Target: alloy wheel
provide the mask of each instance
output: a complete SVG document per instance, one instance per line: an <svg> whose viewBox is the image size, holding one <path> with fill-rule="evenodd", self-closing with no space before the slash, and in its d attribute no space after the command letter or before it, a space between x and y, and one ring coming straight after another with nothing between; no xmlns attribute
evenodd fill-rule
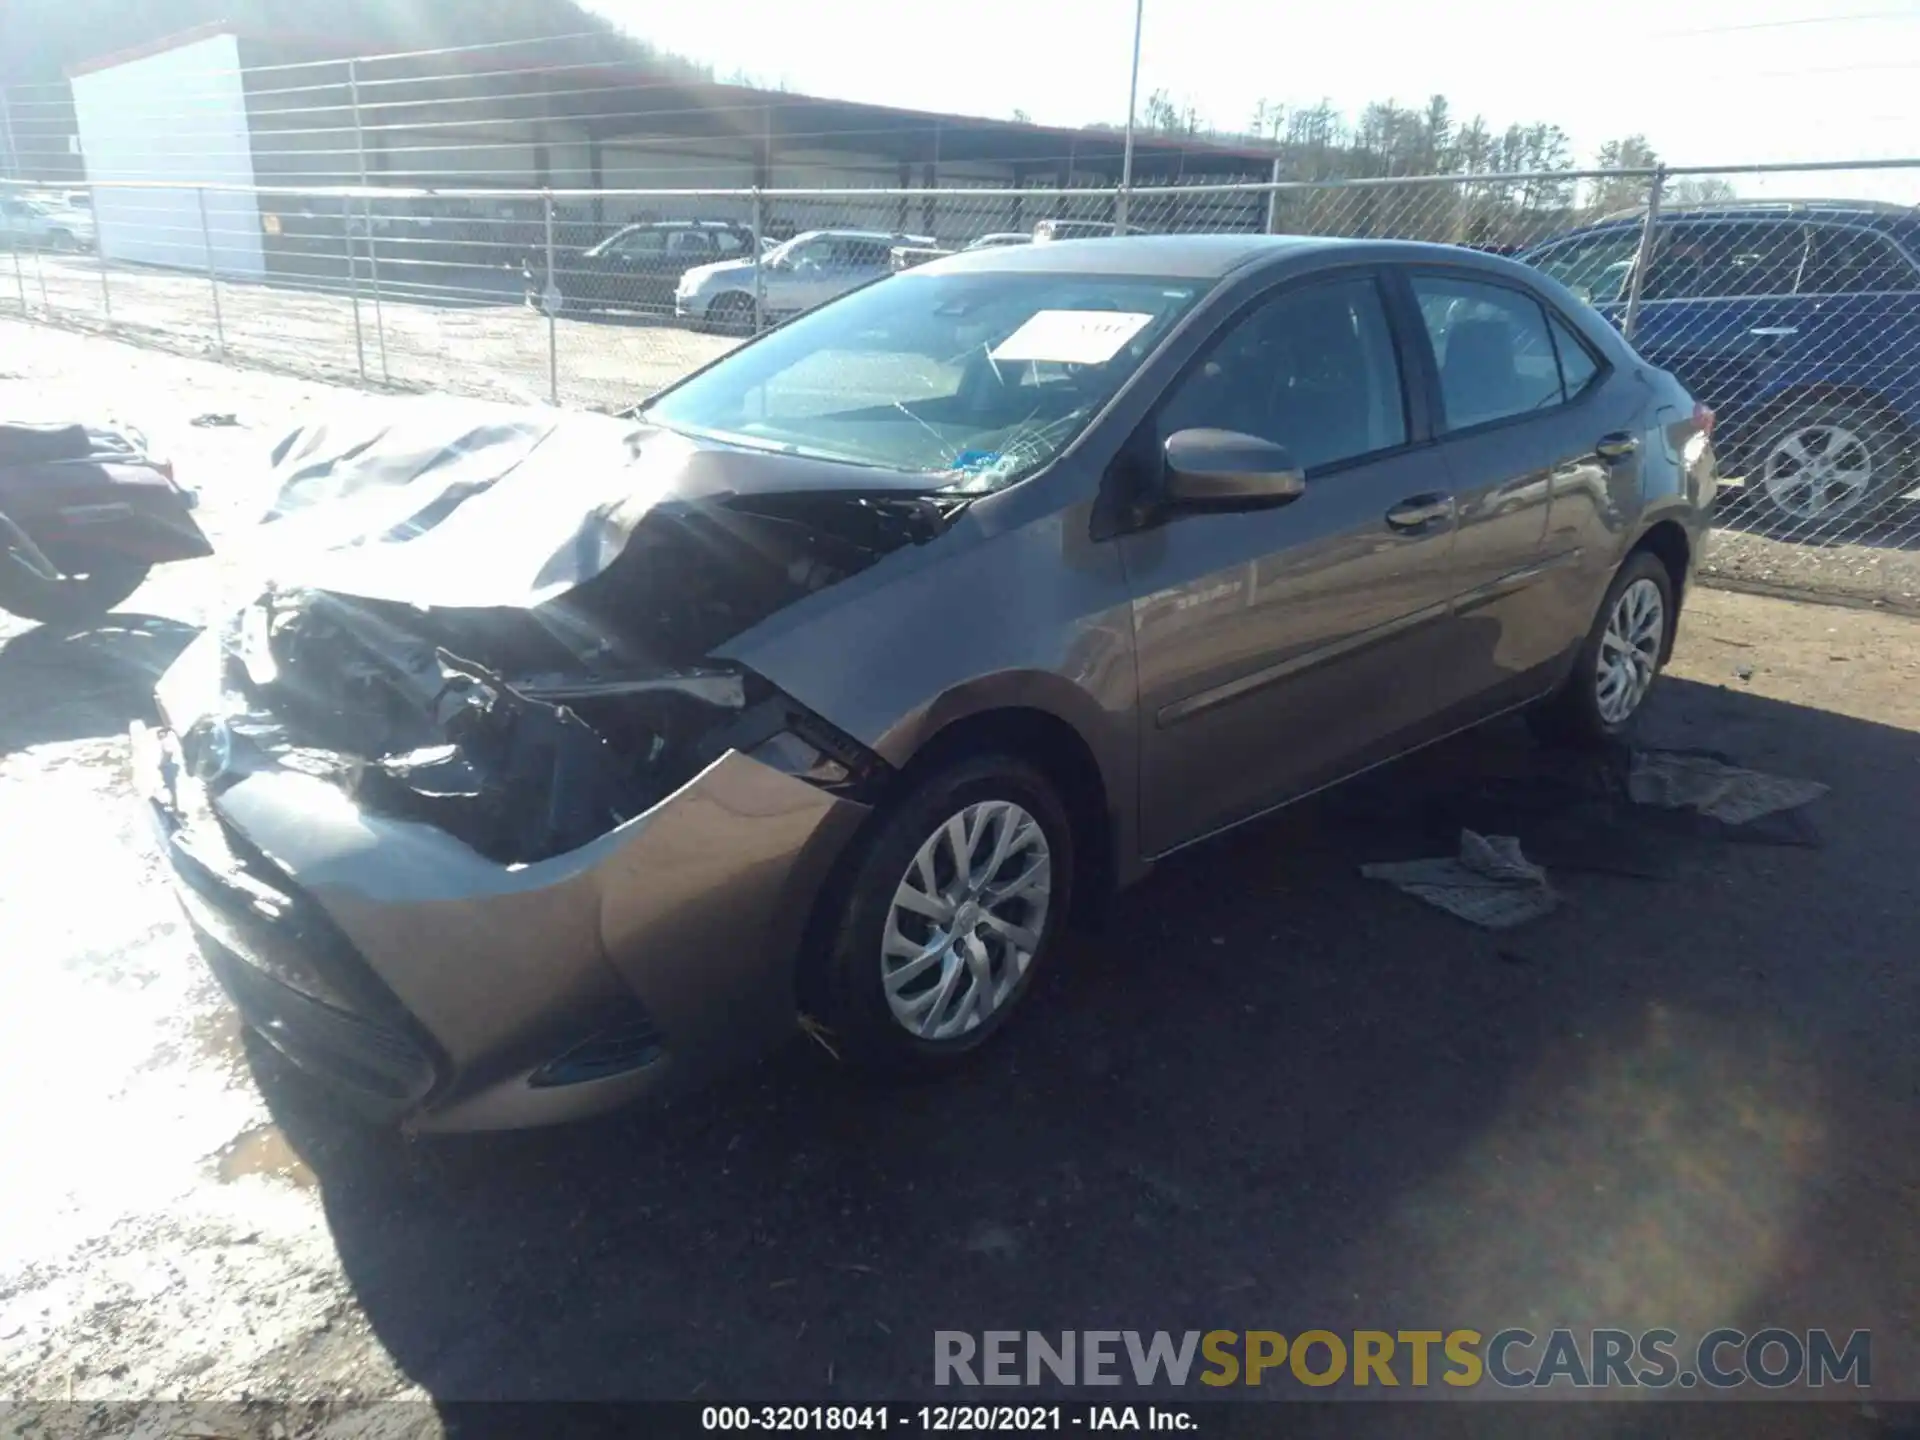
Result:
<svg viewBox="0 0 1920 1440"><path fill-rule="evenodd" d="M888 911L881 946L881 970L887 1001L896 1020L913 1035L931 1042L952 1039L978 1028L1009 1002L1038 949L1045 930L1052 882L1052 855L1040 823L1017 803L996 800L973 803L950 817L923 841L900 881Z"/></svg>
<svg viewBox="0 0 1920 1440"><path fill-rule="evenodd" d="M1597 667L1595 700L1600 717L1608 726L1617 726L1632 716L1645 698L1657 671L1665 634L1665 603L1659 587L1652 579L1639 578L1625 588L1616 601L1601 639Z"/></svg>
<svg viewBox="0 0 1920 1440"><path fill-rule="evenodd" d="M1769 446L1761 472L1762 486L1769 500L1782 513L1800 520L1834 519L1858 509L1873 489L1874 457L1868 438L1858 432L1837 424L1812 424L1785 431Z"/></svg>

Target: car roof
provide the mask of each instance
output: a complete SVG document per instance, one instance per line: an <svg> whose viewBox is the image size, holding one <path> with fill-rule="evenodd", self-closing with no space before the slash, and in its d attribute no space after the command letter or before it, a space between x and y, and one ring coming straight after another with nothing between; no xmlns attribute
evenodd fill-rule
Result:
<svg viewBox="0 0 1920 1440"><path fill-rule="evenodd" d="M1206 234L1110 237L962 251L914 268L912 276L966 273L1054 273L1176 279L1222 280L1230 276L1282 267L1302 273L1312 272L1317 263L1431 265L1480 271L1489 276L1538 286L1542 273L1515 259L1461 246L1416 241L1277 235Z"/></svg>
<svg viewBox="0 0 1920 1440"><path fill-rule="evenodd" d="M1252 263L1300 255L1318 249L1335 250L1364 242L1311 237L1222 234L1101 237L1065 240L1042 245L1009 246L964 251L921 268L922 273L970 270L1033 273L1071 273L1160 276L1216 279Z"/></svg>
<svg viewBox="0 0 1920 1440"><path fill-rule="evenodd" d="M921 242L932 245L935 237L898 231L884 231L837 227L823 227L797 233L793 238L797 240L818 236L868 240L898 244Z"/></svg>
<svg viewBox="0 0 1920 1440"><path fill-rule="evenodd" d="M1778 200L1724 201L1693 205L1662 205L1659 221L1785 222L1821 219L1857 224L1884 230L1909 230L1920 225L1920 207L1856 199L1786 199ZM1540 246L1574 236L1637 228L1644 224L1644 211L1631 210L1614 213L1592 224L1557 234L1539 242Z"/></svg>

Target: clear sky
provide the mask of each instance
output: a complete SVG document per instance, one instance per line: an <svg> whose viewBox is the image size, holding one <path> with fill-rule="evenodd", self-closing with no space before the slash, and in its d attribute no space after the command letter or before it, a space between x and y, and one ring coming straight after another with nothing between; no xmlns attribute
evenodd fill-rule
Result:
<svg viewBox="0 0 1920 1440"><path fill-rule="evenodd" d="M1325 96L1350 114L1372 99L1418 105L1435 92L1447 94L1458 119L1557 123L1571 135L1581 164L1607 139L1642 131L1671 165L1920 156L1920 0L1610 0L1604 6L1506 0L1147 0L1139 94L1165 89L1222 128L1244 129L1260 99L1310 105ZM655 44L797 91L873 102L1007 118L1017 107L1043 123L1119 122L1126 108L1134 0L966 0L943 4L890 0L588 0L592 7ZM1920 202L1920 171L1740 183L1741 193L1849 193Z"/></svg>

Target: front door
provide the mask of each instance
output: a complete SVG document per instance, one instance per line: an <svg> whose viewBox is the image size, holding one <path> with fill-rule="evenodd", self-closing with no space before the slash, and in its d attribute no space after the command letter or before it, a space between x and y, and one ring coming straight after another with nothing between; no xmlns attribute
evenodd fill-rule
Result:
<svg viewBox="0 0 1920 1440"><path fill-rule="evenodd" d="M1411 426L1401 363L1377 276L1360 273L1282 290L1234 321L1169 393L1152 420L1156 448L1182 428L1218 428L1256 435L1285 446L1307 473L1305 494L1280 508L1234 513L1174 513L1122 541L1133 603L1141 714L1144 847L1154 855L1273 806L1391 753L1421 729L1433 709L1427 649L1447 611L1453 509L1439 460Z"/></svg>

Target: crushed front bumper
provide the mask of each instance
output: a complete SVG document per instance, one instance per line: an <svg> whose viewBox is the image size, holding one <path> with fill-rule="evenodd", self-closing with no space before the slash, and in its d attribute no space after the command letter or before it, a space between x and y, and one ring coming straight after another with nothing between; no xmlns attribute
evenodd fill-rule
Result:
<svg viewBox="0 0 1920 1440"><path fill-rule="evenodd" d="M816 894L867 810L734 751L730 751L649 811L574 852L529 865L498 865L431 825L365 812L329 782L274 767L217 775L205 783L186 776L172 731L135 727L135 776L162 837L184 906L215 973L250 1026L360 1109L423 1130L510 1128L575 1119L692 1081L762 1052L796 1027L794 965Z"/></svg>

